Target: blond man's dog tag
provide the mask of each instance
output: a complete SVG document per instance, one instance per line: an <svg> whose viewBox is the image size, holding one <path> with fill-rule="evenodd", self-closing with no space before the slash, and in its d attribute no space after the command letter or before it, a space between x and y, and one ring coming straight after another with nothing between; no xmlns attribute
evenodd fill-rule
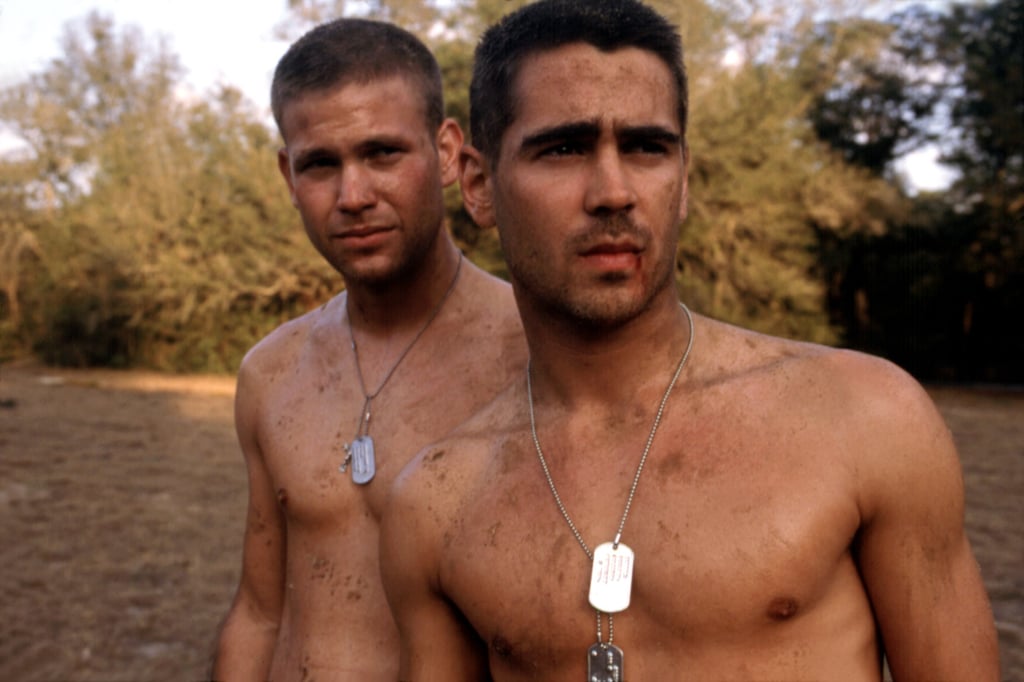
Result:
<svg viewBox="0 0 1024 682"><path fill-rule="evenodd" d="M365 435L355 439L349 444L342 446L346 453L346 458L339 467L340 472L345 473L348 467L352 466L352 479L356 484L364 485L372 480L376 472L374 444L371 436Z"/></svg>

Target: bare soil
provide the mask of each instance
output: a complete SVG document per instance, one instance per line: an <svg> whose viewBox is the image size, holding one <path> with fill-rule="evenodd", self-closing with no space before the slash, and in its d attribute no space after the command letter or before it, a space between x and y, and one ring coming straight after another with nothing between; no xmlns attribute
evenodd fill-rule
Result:
<svg viewBox="0 0 1024 682"><path fill-rule="evenodd" d="M232 427L233 379L218 377L174 377L136 372L60 371L29 365L0 367L0 680L31 682L199 681L207 678L214 635L234 593L239 567L247 481ZM968 504L967 525L993 604L999 629L1004 680L1024 680L1024 413L1024 392L989 388L935 387L929 388L954 433L963 459Z"/></svg>

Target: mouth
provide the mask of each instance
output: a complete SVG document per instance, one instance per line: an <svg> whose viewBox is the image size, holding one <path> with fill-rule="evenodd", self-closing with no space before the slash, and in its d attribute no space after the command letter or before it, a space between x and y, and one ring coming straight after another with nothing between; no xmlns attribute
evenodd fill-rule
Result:
<svg viewBox="0 0 1024 682"><path fill-rule="evenodd" d="M612 240L592 244L579 251L581 258L591 266L601 270L622 270L636 267L639 263L640 257L643 251L642 247L635 242L628 240Z"/></svg>
<svg viewBox="0 0 1024 682"><path fill-rule="evenodd" d="M642 251L641 247L630 241L622 240L618 241L601 242L587 247L580 252L584 256L630 254L638 254Z"/></svg>
<svg viewBox="0 0 1024 682"><path fill-rule="evenodd" d="M390 239L389 235L395 229L390 226L376 226L362 226L350 227L334 232L331 236L331 240L347 249L360 251L373 250L382 246Z"/></svg>
<svg viewBox="0 0 1024 682"><path fill-rule="evenodd" d="M390 231L392 228L388 226L360 226L356 227L352 227L341 230L332 235L333 238L340 239L358 239L370 237L374 235Z"/></svg>

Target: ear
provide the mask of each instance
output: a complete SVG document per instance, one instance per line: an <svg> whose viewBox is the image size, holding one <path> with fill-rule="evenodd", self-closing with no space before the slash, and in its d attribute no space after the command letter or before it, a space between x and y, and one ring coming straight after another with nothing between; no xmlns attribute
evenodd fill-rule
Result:
<svg viewBox="0 0 1024 682"><path fill-rule="evenodd" d="M288 187L292 205L296 208L298 207L291 170L290 159L286 146L278 149L278 168Z"/></svg>
<svg viewBox="0 0 1024 682"><path fill-rule="evenodd" d="M688 178L690 154L688 145L683 149L682 170L682 185L678 220L682 222L686 220L688 213Z"/></svg>
<svg viewBox="0 0 1024 682"><path fill-rule="evenodd" d="M493 205L493 187L491 175L491 169L488 161L479 150L470 145L465 145L462 150L459 159L459 177L464 206L476 224L482 228L494 227L496 223Z"/></svg>
<svg viewBox="0 0 1024 682"><path fill-rule="evenodd" d="M449 118L444 121L437 131L436 140L436 146L439 155L442 183L444 187L448 187L458 179L459 171L458 167L460 151L463 145L464 138L461 129L455 120Z"/></svg>

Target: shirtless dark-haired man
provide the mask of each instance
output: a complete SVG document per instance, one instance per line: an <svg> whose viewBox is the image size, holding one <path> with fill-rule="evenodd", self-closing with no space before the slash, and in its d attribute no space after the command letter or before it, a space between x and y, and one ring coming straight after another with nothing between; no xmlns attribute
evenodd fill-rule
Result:
<svg viewBox="0 0 1024 682"><path fill-rule="evenodd" d="M501 396L445 440L422 451L397 479L382 527L382 566L385 588L402 637L401 679L417 682L490 679L589 682L676 680L881 680L883 651L896 680L998 680L998 660L993 618L963 526L963 492L958 457L946 427L922 387L893 364L862 354L764 336L692 313L680 304L674 285L675 248L687 206L686 80L677 33L660 15L634 0L540 0L510 15L486 33L477 49L471 96L472 147L464 152L460 177L466 206L478 224L498 226L530 352L529 369Z"/></svg>

